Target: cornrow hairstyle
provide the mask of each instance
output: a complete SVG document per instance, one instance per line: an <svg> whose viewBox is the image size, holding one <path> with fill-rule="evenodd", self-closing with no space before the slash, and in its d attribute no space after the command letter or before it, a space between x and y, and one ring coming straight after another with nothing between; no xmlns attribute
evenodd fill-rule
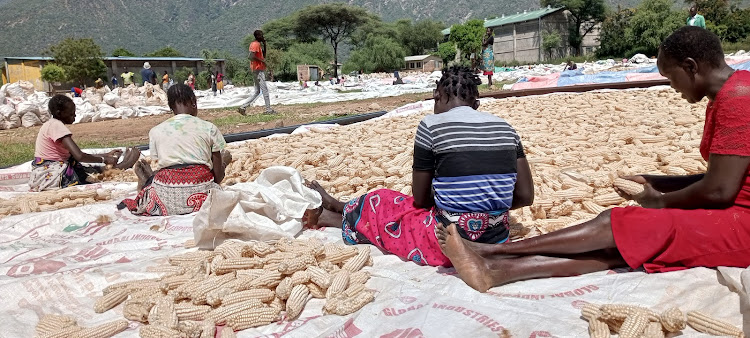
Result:
<svg viewBox="0 0 750 338"><path fill-rule="evenodd" d="M53 96L50 100L48 104L48 108L52 116L56 118L65 111L65 106L69 103L73 103L73 100L67 96L60 94Z"/></svg>
<svg viewBox="0 0 750 338"><path fill-rule="evenodd" d="M719 67L724 59L724 55L720 41L717 35L703 28L692 26L685 26L678 29L664 40L661 44L659 49L662 55L674 61L681 62L688 58L692 58L698 63L708 64L715 67Z"/></svg>
<svg viewBox="0 0 750 338"><path fill-rule="evenodd" d="M437 83L437 88L446 98L449 101L451 97L460 98L465 101L477 100L479 97L478 85L480 85L481 81L478 76L467 67L453 66L444 70L441 78Z"/></svg>
<svg viewBox="0 0 750 338"><path fill-rule="evenodd" d="M174 110L177 104L192 105L195 99L195 95L192 89L188 86L182 83L173 85L169 88L167 93L168 99L168 104L170 109Z"/></svg>

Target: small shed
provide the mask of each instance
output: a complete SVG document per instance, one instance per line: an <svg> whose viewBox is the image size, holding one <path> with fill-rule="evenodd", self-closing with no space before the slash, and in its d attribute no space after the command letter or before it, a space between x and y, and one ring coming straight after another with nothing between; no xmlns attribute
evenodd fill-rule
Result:
<svg viewBox="0 0 750 338"><path fill-rule="evenodd" d="M36 90L41 91L47 90L45 83L41 78L41 68L47 63L53 59L50 57L8 57L2 59L2 64L0 64L0 70L2 70L2 83L12 83L20 81L27 81L33 83Z"/></svg>
<svg viewBox="0 0 750 338"><path fill-rule="evenodd" d="M297 65L297 72L298 76L297 81L318 81L321 79L322 73L320 72L320 68L316 65Z"/></svg>
<svg viewBox="0 0 750 338"><path fill-rule="evenodd" d="M441 58L437 56L431 55L418 55L414 56L409 56L404 58L405 64L403 70L412 71L432 72L435 71L442 70L443 66L443 62Z"/></svg>

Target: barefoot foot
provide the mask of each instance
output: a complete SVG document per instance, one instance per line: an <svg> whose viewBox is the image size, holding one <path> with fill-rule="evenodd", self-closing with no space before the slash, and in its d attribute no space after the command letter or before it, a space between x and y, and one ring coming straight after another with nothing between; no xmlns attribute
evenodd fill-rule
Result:
<svg viewBox="0 0 750 338"><path fill-rule="evenodd" d="M322 207L326 209L337 212L341 212L335 208L336 205L342 203L326 192L324 188L316 181L313 181L306 184L308 187L316 191L321 195L322 201Z"/></svg>
<svg viewBox="0 0 750 338"><path fill-rule="evenodd" d="M127 148L125 153L123 157L123 161L113 166L118 169L128 169L134 166L134 165L138 160L141 154L139 150L135 148Z"/></svg>
<svg viewBox="0 0 750 338"><path fill-rule="evenodd" d="M319 229L318 220L323 211L323 207L319 207L314 209L307 209L303 215L302 222L303 228L310 229Z"/></svg>
<svg viewBox="0 0 750 338"><path fill-rule="evenodd" d="M450 259L460 278L469 286L480 292L485 292L493 286L488 267L484 259L472 250L465 243L469 243L460 237L455 224L450 224L446 230L445 246L441 246L445 255Z"/></svg>
<svg viewBox="0 0 750 338"><path fill-rule="evenodd" d="M133 168L135 173L138 178L138 183L137 190L141 190L145 184L148 179L154 174L149 164L144 160L142 159L134 163Z"/></svg>

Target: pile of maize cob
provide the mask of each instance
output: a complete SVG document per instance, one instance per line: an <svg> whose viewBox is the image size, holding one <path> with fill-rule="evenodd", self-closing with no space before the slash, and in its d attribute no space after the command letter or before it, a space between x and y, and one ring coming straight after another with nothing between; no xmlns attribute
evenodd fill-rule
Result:
<svg viewBox="0 0 750 338"><path fill-rule="evenodd" d="M372 265L369 246L352 246L330 243L325 244L316 239L282 239L274 242L252 242L226 241L211 251L196 251L169 257L169 265L151 267L150 271L161 273L159 278L123 282L111 285L103 290L103 296L96 300L94 307L95 313L103 313L121 304L124 317L129 320L144 323L140 328L140 337L214 337L217 325L229 327L223 337L232 337L229 332L267 325L284 318L289 321L297 319L311 298L324 299L323 313L348 316L374 300L374 292L364 286L371 276L363 267ZM53 325L42 319L36 328L39 337L53 337L86 330L75 326L75 320L66 316L50 315L58 320ZM109 335L100 334L95 337L108 337L116 333L112 328Z"/></svg>
<svg viewBox="0 0 750 338"><path fill-rule="evenodd" d="M730 324L697 311L690 311L685 315L679 308L673 307L659 314L649 309L633 305L612 304L598 305L588 303L583 306L581 312L583 318L589 322L589 333L592 338L610 337L611 332L616 333L622 338L663 338L668 334L678 333L688 325L698 332L714 335L744 338L742 330Z"/></svg>
<svg viewBox="0 0 750 338"><path fill-rule="evenodd" d="M97 203L112 199L112 190L106 189L100 189L82 190L78 187L72 187L64 189L34 193L28 193L15 196L11 199L4 200L0 198L0 219L6 216L36 212L63 209Z"/></svg>

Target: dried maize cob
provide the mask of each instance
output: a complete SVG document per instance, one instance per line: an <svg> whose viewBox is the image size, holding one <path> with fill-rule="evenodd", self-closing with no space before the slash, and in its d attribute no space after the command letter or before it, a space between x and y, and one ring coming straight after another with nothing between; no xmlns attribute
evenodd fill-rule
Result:
<svg viewBox="0 0 750 338"><path fill-rule="evenodd" d="M105 288L102 293L105 295L116 290L127 288L131 287L131 285L140 284L145 284L153 282L159 282L159 279L141 279L143 280L138 280L121 282L113 284L110 285Z"/></svg>
<svg viewBox="0 0 750 338"><path fill-rule="evenodd" d="M310 281L311 277L310 273L309 272L305 270L301 270L294 273L291 277L291 281L293 286L306 283Z"/></svg>
<svg viewBox="0 0 750 338"><path fill-rule="evenodd" d="M157 298L165 295L164 291L159 287L152 287L148 288L135 290L130 292L130 299L144 299Z"/></svg>
<svg viewBox="0 0 750 338"><path fill-rule="evenodd" d="M215 336L216 331L216 327L215 323L209 320L204 320L201 324L202 328L200 338L214 338Z"/></svg>
<svg viewBox="0 0 750 338"><path fill-rule="evenodd" d="M125 288L122 288L108 293L103 296L98 298L95 303L94 308L95 313L102 313L107 311L113 308L121 303L127 299L129 294L129 290Z"/></svg>
<svg viewBox="0 0 750 338"><path fill-rule="evenodd" d="M600 308L598 305L591 303L587 303L582 307L581 312L583 318L589 321L591 321L600 317L601 313Z"/></svg>
<svg viewBox="0 0 750 338"><path fill-rule="evenodd" d="M673 307L663 312L659 317L659 321L663 327L667 332L678 332L686 328L686 323L685 316L679 308Z"/></svg>
<svg viewBox="0 0 750 338"><path fill-rule="evenodd" d="M617 178L613 184L615 187L632 196L638 195L644 191L644 185L627 179Z"/></svg>
<svg viewBox="0 0 750 338"><path fill-rule="evenodd" d="M260 308L255 308L244 311L239 314L227 319L226 325L235 329L233 330L239 331L247 329L247 328L256 327L267 325L272 323L278 319L280 310L272 307L262 307Z"/></svg>
<svg viewBox="0 0 750 338"><path fill-rule="evenodd" d="M649 323L643 333L642 337L645 338L664 338L665 336L662 326L659 322L649 322Z"/></svg>
<svg viewBox="0 0 750 338"><path fill-rule="evenodd" d="M234 258L228 258L221 261L214 265L214 273L219 275L239 270L249 269L262 267L265 263L263 259L258 258L254 257L250 258L244 257L236 257Z"/></svg>
<svg viewBox="0 0 750 338"><path fill-rule="evenodd" d="M309 255L302 255L299 259L291 260L279 263L278 271L286 275L290 275L298 271L305 270L309 264L307 263L311 260L315 263L315 259Z"/></svg>
<svg viewBox="0 0 750 338"><path fill-rule="evenodd" d="M137 321L144 323L148 322L148 316L152 307L155 305L156 301L151 299L128 299L123 304L123 315L126 319L130 320Z"/></svg>
<svg viewBox="0 0 750 338"><path fill-rule="evenodd" d="M336 248L329 251L326 247L325 256L325 261L327 261L336 264L342 263L350 258L355 256L359 252L353 247L345 247L343 248Z"/></svg>
<svg viewBox="0 0 750 338"><path fill-rule="evenodd" d="M292 288L293 288L292 281L290 277L285 277L279 284L276 288L275 290L276 296L283 300L284 300L288 299L291 294Z"/></svg>
<svg viewBox="0 0 750 338"><path fill-rule="evenodd" d="M182 333L187 338L200 338L202 331L202 323L198 321L186 320L184 321L180 321L177 326L176 330Z"/></svg>
<svg viewBox="0 0 750 338"><path fill-rule="evenodd" d="M277 251L278 250L274 247L265 242L259 241L250 245L255 256L262 257L266 256Z"/></svg>
<svg viewBox="0 0 750 338"><path fill-rule="evenodd" d="M311 281L323 289L327 289L330 285L332 277L329 273L322 268L314 266L308 266L306 271L309 273Z"/></svg>
<svg viewBox="0 0 750 338"><path fill-rule="evenodd" d="M215 323L220 325L225 323L227 319L235 315L246 311L249 309L262 308L263 306L262 302L257 299L250 299L245 301L233 304L226 306L222 306L218 308L213 310L209 313L207 318Z"/></svg>
<svg viewBox="0 0 750 338"><path fill-rule="evenodd" d="M552 194L552 198L556 200L569 200L575 202L580 202L586 199L591 197L591 193L576 188L574 189L569 189L565 190L557 191Z"/></svg>
<svg viewBox="0 0 750 338"><path fill-rule="evenodd" d="M222 300L222 305L226 306L252 299L256 299L262 302L269 302L273 300L276 296L273 290L267 289L248 289L250 290L239 291L226 296Z"/></svg>
<svg viewBox="0 0 750 338"><path fill-rule="evenodd" d="M737 337L744 337L742 330L731 324L709 316L703 313L696 311L691 311L687 313L687 324L698 332L714 335Z"/></svg>
<svg viewBox="0 0 750 338"><path fill-rule="evenodd" d="M309 290L305 284L294 286L288 299L286 305L287 319L290 320L296 319L300 314L304 308L309 299Z"/></svg>
<svg viewBox="0 0 750 338"><path fill-rule="evenodd" d="M618 204L625 202L625 199L615 192L611 192L613 193L610 193L593 197L593 201L598 204L602 206L606 206Z"/></svg>
<svg viewBox="0 0 750 338"><path fill-rule="evenodd" d="M113 336L119 333L124 331L128 326L128 321L123 319L110 322L93 327L88 328L84 328L71 336L73 338L108 338Z"/></svg>
<svg viewBox="0 0 750 338"><path fill-rule="evenodd" d="M231 282L236 279L233 272L232 272L223 275L217 276L212 276L207 279L202 283L198 285L194 288L188 291L189 292L192 303L198 305L207 303L207 294L212 291L220 288L226 284Z"/></svg>
<svg viewBox="0 0 750 338"><path fill-rule="evenodd" d="M599 214L605 210L607 209L603 207L596 203L592 201L587 200L582 202L582 205L584 209L593 214Z"/></svg>
<svg viewBox="0 0 750 338"><path fill-rule="evenodd" d="M235 332L234 331L232 327L228 326L224 326L221 331L220 336L222 338L236 338Z"/></svg>
<svg viewBox="0 0 750 338"><path fill-rule="evenodd" d="M211 251L194 251L178 255L170 256L168 259L169 263L173 265L182 265L192 263L198 261L205 261L213 259L218 253Z"/></svg>
<svg viewBox="0 0 750 338"><path fill-rule="evenodd" d="M366 271L358 271L350 274L350 278L349 280L350 284L366 284L366 283L370 278L370 273Z"/></svg>
<svg viewBox="0 0 750 338"><path fill-rule="evenodd" d="M643 312L637 311L633 311L625 320L622 325L619 332L619 337L626 338L636 338L640 337L645 330L649 322L648 318Z"/></svg>
<svg viewBox="0 0 750 338"><path fill-rule="evenodd" d="M326 291L326 298L330 298L337 295L339 293L345 291L349 284L349 280L350 272L347 270L339 270L333 277L330 287Z"/></svg>
<svg viewBox="0 0 750 338"><path fill-rule="evenodd" d="M367 290L364 284L354 284L350 282L349 287L343 292L341 294L344 298L348 298L356 296L358 294Z"/></svg>
<svg viewBox="0 0 750 338"><path fill-rule="evenodd" d="M238 291L256 288L272 287L276 287L281 281L282 277L281 273L277 271L267 271L267 272L255 279L250 282L245 288L241 288L238 285L236 288Z"/></svg>
<svg viewBox="0 0 750 338"><path fill-rule="evenodd" d="M593 318L589 320L589 327L588 327L590 338L606 338L610 337L610 330L608 324L603 321L597 318Z"/></svg>
<svg viewBox="0 0 750 338"><path fill-rule="evenodd" d="M46 335L44 335L38 336L41 338L69 338L74 334L84 329L76 325L72 325L74 326L69 326L52 332Z"/></svg>
<svg viewBox="0 0 750 338"><path fill-rule="evenodd" d="M631 305L615 304L605 304L600 307L601 314L600 317L605 320L614 319L619 319L623 320L632 315L636 313L641 313L645 315L648 320L653 321L659 321L659 316L654 312L650 310L643 307L635 306Z"/></svg>
<svg viewBox="0 0 750 338"><path fill-rule="evenodd" d="M275 297L269 304L268 306L276 309L280 312L281 310L285 309L285 302L279 298L277 297Z"/></svg>
<svg viewBox="0 0 750 338"><path fill-rule="evenodd" d="M568 200L558 205L551 208L549 212L549 215L553 217L565 216L569 215L573 211L574 205L573 201Z"/></svg>
<svg viewBox="0 0 750 338"><path fill-rule="evenodd" d="M210 291L206 296L206 303L214 307L220 305L222 302L223 297L235 292L233 285L238 280L236 279L233 281L228 283L217 289Z"/></svg>
<svg viewBox="0 0 750 338"><path fill-rule="evenodd" d="M242 253L246 244L235 241L229 240L225 241L214 249L214 250L225 258L232 258L243 257Z"/></svg>
<svg viewBox="0 0 750 338"><path fill-rule="evenodd" d="M139 334L141 338L184 338L185 334L177 330L163 326L159 325L145 325L140 328Z"/></svg>
<svg viewBox="0 0 750 338"><path fill-rule="evenodd" d="M241 270L237 270L236 272L236 276L238 279L242 277L245 277L256 278L263 274L263 272L266 270L262 269L245 269Z"/></svg>
<svg viewBox="0 0 750 338"><path fill-rule="evenodd" d="M154 325L159 325L171 328L176 328L178 322L178 318L175 309L174 298L167 296L159 299L149 312L148 319L149 324Z"/></svg>
<svg viewBox="0 0 750 338"><path fill-rule="evenodd" d="M374 297L373 293L369 291L364 291L351 298L345 298L327 299L323 309L325 314L334 314L344 316L356 312L367 304L373 301Z"/></svg>
<svg viewBox="0 0 750 338"><path fill-rule="evenodd" d="M174 310L177 317L179 321L191 320L192 321L200 321L204 320L207 314L212 310L210 306L206 305L196 305L188 303L179 303L174 305Z"/></svg>
<svg viewBox="0 0 750 338"><path fill-rule="evenodd" d="M178 275L162 278L161 282L161 286L162 290L167 291L175 289L180 286L191 281L192 277L184 274L182 275Z"/></svg>
<svg viewBox="0 0 750 338"><path fill-rule="evenodd" d="M345 262L342 268L351 272L356 272L362 269L362 268L370 257L370 246L361 246L358 251L356 255Z"/></svg>
<svg viewBox="0 0 750 338"><path fill-rule="evenodd" d="M325 290L316 284L311 282L305 284L308 288L310 292L310 294L313 298L324 299L326 298L325 291Z"/></svg>
<svg viewBox="0 0 750 338"><path fill-rule="evenodd" d="M68 327L76 325L76 320L72 317L64 315L48 314L41 318L36 327L36 332L35 330L37 336L43 336Z"/></svg>
<svg viewBox="0 0 750 338"><path fill-rule="evenodd" d="M329 273L333 273L341 269L335 264L325 260L321 260L323 261L319 261L318 266L322 268L327 272Z"/></svg>

